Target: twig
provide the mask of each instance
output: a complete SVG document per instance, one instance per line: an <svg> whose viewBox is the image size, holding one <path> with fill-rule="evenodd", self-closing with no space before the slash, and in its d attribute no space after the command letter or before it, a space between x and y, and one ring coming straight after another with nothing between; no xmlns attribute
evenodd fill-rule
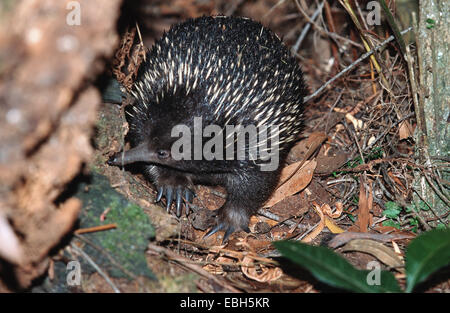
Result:
<svg viewBox="0 0 450 313"><path fill-rule="evenodd" d="M383 47L387 44L394 40L395 38L394 36L390 36L390 37L372 49L372 50L365 53L359 58L351 64L324 84L312 94L306 97L305 97L304 101L306 102L316 97L329 85L342 76L347 72L354 68L355 66L370 56L376 51ZM412 30L412 27L409 27L401 32L402 35Z"/></svg>
<svg viewBox="0 0 450 313"><path fill-rule="evenodd" d="M297 225L297 229L298 228L303 231L307 229L308 229L308 227L304 225L299 224L298 226L297 223L289 220L286 220L282 221L282 220L279 216L264 209L260 209L256 212L260 215L270 219L279 222L283 222L281 223L285 224L290 227Z"/></svg>
<svg viewBox="0 0 450 313"><path fill-rule="evenodd" d="M352 178L343 178L341 179L331 180L326 183L327 186L333 184L341 183L346 182L355 183L355 180Z"/></svg>
<svg viewBox="0 0 450 313"><path fill-rule="evenodd" d="M263 15L265 16L261 17L264 19L274 11L272 10L274 10L284 2L286 0L279 0L276 4L272 6L266 14Z"/></svg>
<svg viewBox="0 0 450 313"><path fill-rule="evenodd" d="M300 241L320 225L320 222L319 222L314 225L310 227L309 228L309 229L298 238L295 240Z"/></svg>
<svg viewBox="0 0 450 313"><path fill-rule="evenodd" d="M77 229L74 233L79 235L80 234L88 233L113 229L117 228L117 224L113 223L115 224L109 224L96 226L87 228Z"/></svg>
<svg viewBox="0 0 450 313"><path fill-rule="evenodd" d="M395 198L387 189L381 181L379 177L377 177L376 180L378 184L382 190L384 195L390 200L395 200ZM375 196L374 199L376 198Z"/></svg>
<svg viewBox="0 0 450 313"><path fill-rule="evenodd" d="M342 40L355 46L362 49L363 47L362 45L351 40L347 38L341 36L335 33L329 32L324 29L315 22L313 18L310 18L307 14L301 7L297 0L295 0L297 7L300 12L310 24L314 26L319 32L334 39L337 39Z"/></svg>
<svg viewBox="0 0 450 313"><path fill-rule="evenodd" d="M373 147L376 142L388 134L389 131L394 127L395 127L402 122L407 119L415 115L415 112L411 112L402 118L398 120L393 124L389 127L383 132L363 150L366 151L372 147Z"/></svg>
<svg viewBox="0 0 450 313"><path fill-rule="evenodd" d="M303 29L299 37L294 45L293 44L292 51L295 53L293 54L297 53L302 42L311 27L311 23L309 22L308 22ZM312 21L315 21L318 16L322 11L323 6L325 2L324 0L318 7L314 13L313 14L311 18Z"/></svg>
<svg viewBox="0 0 450 313"><path fill-rule="evenodd" d="M356 132L348 130L353 136L357 147L360 154L362 165L366 163L364 159L363 151L362 150L357 137L356 134ZM347 123L344 123L344 126L347 126Z"/></svg>
<svg viewBox="0 0 450 313"><path fill-rule="evenodd" d="M372 160L365 164L361 164L357 166L354 168L346 168L335 170L338 172L353 172L372 171L373 166L380 163L385 163L396 162L405 163L413 167L420 168L418 169L423 169L424 167L413 162L405 158L381 158L383 159L378 159Z"/></svg>
<svg viewBox="0 0 450 313"><path fill-rule="evenodd" d="M373 56L371 55L370 59L379 75L381 79L381 85L387 90L389 94L393 96L392 92L389 86L389 82L387 81L385 76L380 65L381 64L379 56L376 49L374 49L374 45L371 38L365 34L364 30L361 25L349 1L350 0L338 0L348 13L358 30L364 47L368 52L374 50Z"/></svg>
<svg viewBox="0 0 450 313"><path fill-rule="evenodd" d="M427 231L431 230L431 228L422 216L417 212L413 209L411 212L419 221L424 227ZM433 209L432 208L428 203L415 188L412 188L412 189L418 196L432 211L434 213ZM416 207L418 211L420 210L419 207L416 202ZM435 215L436 217L436 214Z"/></svg>
<svg viewBox="0 0 450 313"><path fill-rule="evenodd" d="M236 0L238 1L233 1L231 4L230 8L227 10L225 14L226 16L230 16L234 14L237 9L243 2L243 0Z"/></svg>

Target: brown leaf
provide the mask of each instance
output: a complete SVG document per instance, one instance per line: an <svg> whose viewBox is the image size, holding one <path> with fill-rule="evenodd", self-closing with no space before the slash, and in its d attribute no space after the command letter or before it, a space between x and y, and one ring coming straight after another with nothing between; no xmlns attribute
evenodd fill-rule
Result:
<svg viewBox="0 0 450 313"><path fill-rule="evenodd" d="M337 233L341 233L345 232L345 230L336 225L333 220L328 217L326 217L325 220L325 224L330 231L335 234Z"/></svg>
<svg viewBox="0 0 450 313"><path fill-rule="evenodd" d="M284 182L282 185L277 188L270 199L266 203L263 207L270 207L284 199L304 189L310 182L312 178L317 163L314 159L310 161L306 161L303 165L289 180L285 182L284 181L288 176L289 178L297 168L300 162L294 163L284 168L281 173L280 182Z"/></svg>
<svg viewBox="0 0 450 313"><path fill-rule="evenodd" d="M346 244L342 249L342 251L357 251L367 253L372 255L385 264L391 267L402 267L403 263L402 259L398 256L396 252L381 243L372 240L362 239L355 239Z"/></svg>
<svg viewBox="0 0 450 313"><path fill-rule="evenodd" d="M250 256L245 256L243 260L242 259L242 264L241 269L245 276L251 279L255 280L259 282L268 282L276 280L281 277L283 273L281 269L277 267L268 267L261 264L259 267L259 272L257 271L257 267L253 265L254 259Z"/></svg>
<svg viewBox="0 0 450 313"><path fill-rule="evenodd" d="M399 139L401 140L409 138L413 136L414 130L413 128L407 120L405 120L401 122L399 126Z"/></svg>
<svg viewBox="0 0 450 313"><path fill-rule="evenodd" d="M336 202L336 205L335 203L336 208L335 212L332 212L331 208L328 204L322 205L322 211L327 215L325 218L325 224L329 230L333 233L342 233L346 231L336 225L332 219L339 218L341 215L343 211L343 204L340 202Z"/></svg>
<svg viewBox="0 0 450 313"><path fill-rule="evenodd" d="M382 242L389 242L395 240L413 239L416 235L407 233L387 234L368 233L352 232L347 230L347 232L340 234L336 235L328 244L329 247L335 249L343 245L352 240L359 239L367 239L374 240Z"/></svg>
<svg viewBox="0 0 450 313"><path fill-rule="evenodd" d="M317 167L315 171L318 174L330 174L345 164L348 158L349 154L344 152L340 152L329 156L322 154L320 154L317 158Z"/></svg>
<svg viewBox="0 0 450 313"><path fill-rule="evenodd" d="M319 215L320 219L319 225L305 237L300 241L304 242L310 242L319 235L324 228L325 226L325 217L322 209L315 201L311 204L313 204L313 207Z"/></svg>
<svg viewBox="0 0 450 313"><path fill-rule="evenodd" d="M358 224L360 232L367 232L370 219L370 212L372 208L373 204L372 187L371 183L368 183L370 189L366 192L363 176L361 174L360 179L360 183L361 181L360 188L359 200L358 207L359 205L358 218Z"/></svg>
<svg viewBox="0 0 450 313"><path fill-rule="evenodd" d="M291 150L288 155L287 160L288 163L291 163L299 161L308 159L327 138L326 134L322 132L314 132L309 135L306 139L302 140L295 145Z"/></svg>

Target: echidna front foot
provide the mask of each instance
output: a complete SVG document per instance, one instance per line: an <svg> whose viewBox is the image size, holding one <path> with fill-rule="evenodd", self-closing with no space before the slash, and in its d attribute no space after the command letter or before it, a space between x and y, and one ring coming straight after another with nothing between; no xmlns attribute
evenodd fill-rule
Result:
<svg viewBox="0 0 450 313"><path fill-rule="evenodd" d="M250 231L248 227L249 221L249 216L243 214L243 210L236 209L226 204L224 206L214 212L216 216L216 224L207 232L203 238L207 238L212 235L219 231L225 231L223 238L222 243L223 245L228 239L230 235L236 231L240 231L241 230L249 233Z"/></svg>
<svg viewBox="0 0 450 313"><path fill-rule="evenodd" d="M175 201L176 207L176 213L177 217L181 217L182 205L185 202L186 210L186 215L189 215L189 210L188 203L192 203L193 199L196 195L191 189L191 185L187 179L181 176L177 176L167 177L163 176L156 179L155 183L157 190L156 202L160 202L163 197L166 199L166 208L168 212L174 200Z"/></svg>

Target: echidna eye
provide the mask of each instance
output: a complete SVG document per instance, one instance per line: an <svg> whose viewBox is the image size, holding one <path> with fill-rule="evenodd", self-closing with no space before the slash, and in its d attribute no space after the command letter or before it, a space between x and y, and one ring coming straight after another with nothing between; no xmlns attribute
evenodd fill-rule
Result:
<svg viewBox="0 0 450 313"><path fill-rule="evenodd" d="M163 159L168 158L169 156L169 152L166 150L160 150L157 152L158 158Z"/></svg>

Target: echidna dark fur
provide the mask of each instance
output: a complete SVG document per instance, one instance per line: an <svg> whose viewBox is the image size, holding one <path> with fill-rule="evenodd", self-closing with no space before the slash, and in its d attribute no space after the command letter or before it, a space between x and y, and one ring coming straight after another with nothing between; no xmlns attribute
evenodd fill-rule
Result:
<svg viewBox="0 0 450 313"><path fill-rule="evenodd" d="M227 189L227 201L216 213L216 221L207 236L221 230L225 230L224 241L235 231L241 230L248 231L249 218L270 196L277 184L282 165L288 152L297 138L302 127L303 100L306 90L301 69L284 44L272 31L247 18L216 16L192 19L174 26L157 41L147 55L131 93L136 103L128 111L129 132L128 137L133 148L124 153L118 153L109 160L109 164L117 166L141 161L144 173L157 187L157 201L166 198L168 211L175 200L176 214L180 217L183 201L192 202L194 184L220 185ZM194 129L194 120L201 117L203 128L209 125L218 125L223 131L226 125L253 125L257 127L277 125L279 164L273 171L262 171L257 160L249 158L242 159L178 160L171 154L171 148L178 138L171 135L175 125L185 125L190 129Z"/></svg>

